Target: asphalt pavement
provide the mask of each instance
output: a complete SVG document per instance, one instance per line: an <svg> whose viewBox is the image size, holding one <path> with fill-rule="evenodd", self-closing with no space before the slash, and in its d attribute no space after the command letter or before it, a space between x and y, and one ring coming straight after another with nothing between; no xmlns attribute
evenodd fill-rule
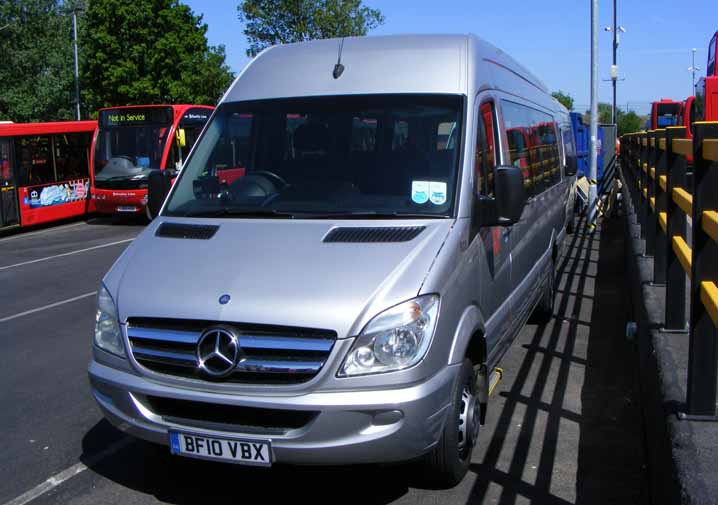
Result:
<svg viewBox="0 0 718 505"><path fill-rule="evenodd" d="M142 228L141 222L95 219L0 237L0 359L0 504L49 503L95 504L202 503L273 504L277 503L386 504L647 504L641 411L635 375L635 347L623 337L629 309L624 281L621 221L612 221L592 235L578 233L568 239L571 243L561 261L555 317L546 325L528 324L503 360L504 378L495 392L468 477L458 486L449 490L427 489L420 466L322 468L277 466L269 470L226 465L171 456L166 449L129 438L104 421L91 396L86 373L94 318L95 294L101 277Z"/></svg>

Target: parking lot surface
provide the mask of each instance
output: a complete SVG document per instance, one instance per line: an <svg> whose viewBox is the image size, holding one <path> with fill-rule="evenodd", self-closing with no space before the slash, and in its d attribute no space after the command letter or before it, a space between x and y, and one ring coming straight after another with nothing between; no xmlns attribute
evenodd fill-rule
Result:
<svg viewBox="0 0 718 505"><path fill-rule="evenodd" d="M269 470L219 464L170 456L168 450L126 437L103 420L90 394L86 372L94 320L95 294L101 277L143 226L138 222L97 219L0 238L0 339L3 349L0 371L0 504L49 503L96 504L196 503L467 504L499 503L572 504L647 504L642 423L635 378L635 348L624 336L629 308L624 281L621 221L612 221L592 235L580 233L568 237L570 244L559 264L559 282L554 319L547 325L528 324L503 360L504 377L495 392L469 474L459 486L448 490L427 489L420 466L324 468L277 466Z"/></svg>

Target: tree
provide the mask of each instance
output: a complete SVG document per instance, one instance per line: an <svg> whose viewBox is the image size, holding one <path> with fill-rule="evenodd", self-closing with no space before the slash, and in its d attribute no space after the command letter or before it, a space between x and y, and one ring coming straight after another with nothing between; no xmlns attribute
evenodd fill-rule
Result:
<svg viewBox="0 0 718 505"><path fill-rule="evenodd" d="M631 133L636 132L641 130L644 120L633 111L629 111L628 113L623 113L621 110L621 114L618 123L618 135L621 136L627 133Z"/></svg>
<svg viewBox="0 0 718 505"><path fill-rule="evenodd" d="M599 124L612 124L612 105L608 103L598 102L598 112L599 116L598 121ZM591 115L589 110L587 110L584 115L584 124L590 124ZM621 114L620 107L617 111L617 116Z"/></svg>
<svg viewBox="0 0 718 505"><path fill-rule="evenodd" d="M552 96L568 109L569 111L573 111L574 102L574 98L569 94L559 90L560 91L552 92Z"/></svg>
<svg viewBox="0 0 718 505"><path fill-rule="evenodd" d="M3 0L0 4L0 52L2 59L0 71L0 119L21 122L73 119L74 101L73 53L71 43L71 19L56 0Z"/></svg>
<svg viewBox="0 0 718 505"><path fill-rule="evenodd" d="M317 39L352 36L363 36L384 22L384 17L379 10L364 6L361 0L243 0L237 7L239 20L245 24L244 32L250 44L246 54L251 57L255 56L265 48L276 44L298 42Z"/></svg>
<svg viewBox="0 0 718 505"><path fill-rule="evenodd" d="M225 62L224 46L210 47L206 39L207 25L187 6L176 0L92 0L85 15L81 38L83 56L83 99L91 111L107 106L148 103L181 103L214 104L229 85L233 77Z"/></svg>

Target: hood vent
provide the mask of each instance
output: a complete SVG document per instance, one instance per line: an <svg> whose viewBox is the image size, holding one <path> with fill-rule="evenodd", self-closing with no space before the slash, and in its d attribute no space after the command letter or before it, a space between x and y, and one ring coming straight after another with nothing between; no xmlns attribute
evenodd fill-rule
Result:
<svg viewBox="0 0 718 505"><path fill-rule="evenodd" d="M184 239L208 240L214 236L219 227L215 225L199 225L179 223L165 222L158 227L155 233L156 237Z"/></svg>
<svg viewBox="0 0 718 505"><path fill-rule="evenodd" d="M323 242L328 243L383 243L406 242L410 241L417 237L426 227L421 226L414 227L357 227L335 228L330 231L325 237Z"/></svg>

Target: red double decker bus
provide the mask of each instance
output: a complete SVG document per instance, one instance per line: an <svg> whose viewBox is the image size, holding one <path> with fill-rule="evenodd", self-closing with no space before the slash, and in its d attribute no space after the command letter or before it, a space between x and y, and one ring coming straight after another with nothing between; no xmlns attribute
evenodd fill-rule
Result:
<svg viewBox="0 0 718 505"><path fill-rule="evenodd" d="M91 156L92 137L97 125L97 121L74 121L70 122L27 123L10 123L0 124L0 228L32 225L79 216L87 212L87 198L90 181L89 161Z"/></svg>
<svg viewBox="0 0 718 505"><path fill-rule="evenodd" d="M91 190L91 209L103 214L128 213L133 214L146 212L148 176L155 169L179 169L213 111L214 107L199 105L146 105L106 108L99 111L97 133L95 137L92 155Z"/></svg>

